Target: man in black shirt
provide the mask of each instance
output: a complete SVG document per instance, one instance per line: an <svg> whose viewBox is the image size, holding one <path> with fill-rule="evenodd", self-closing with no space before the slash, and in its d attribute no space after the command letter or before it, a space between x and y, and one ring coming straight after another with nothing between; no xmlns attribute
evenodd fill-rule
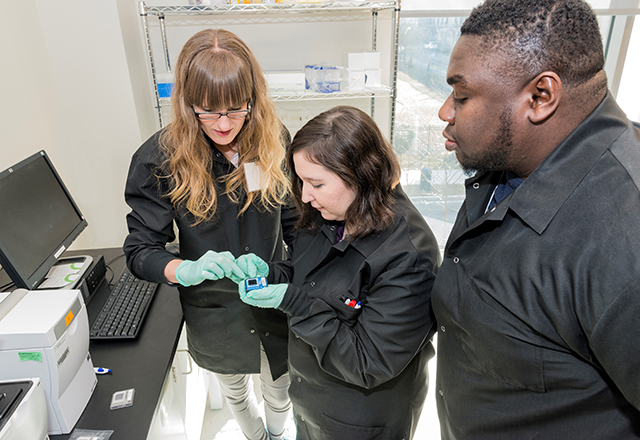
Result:
<svg viewBox="0 0 640 440"><path fill-rule="evenodd" d="M433 308L438 322L437 402L443 439L640 439L640 161L640 131L626 118L607 89L602 42L595 15L583 0L489 0L475 9L464 23L448 67L447 80L453 89L438 116L449 124L444 131L446 149L453 151L464 170L476 174L466 182L466 198L449 238L432 293Z"/></svg>

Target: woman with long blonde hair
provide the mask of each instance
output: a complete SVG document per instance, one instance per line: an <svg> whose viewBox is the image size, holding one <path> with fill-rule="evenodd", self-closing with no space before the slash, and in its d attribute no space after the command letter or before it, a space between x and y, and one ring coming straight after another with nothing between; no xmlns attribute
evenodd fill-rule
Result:
<svg viewBox="0 0 640 440"><path fill-rule="evenodd" d="M231 279L240 276L234 257L250 252L268 261L280 261L286 256L284 242L292 242L297 213L289 201L289 181L284 157L291 137L276 115L261 68L246 44L230 31L209 29L199 32L189 39L180 52L174 71L175 77L172 95L172 122L145 142L133 156L124 196L131 210L127 217L129 232L124 245L128 266L135 275L146 280L177 285L185 318L189 351L198 365L215 373L231 410L247 438L263 440L282 438L290 404L288 396L289 377L287 371L287 323L284 313L253 308L239 301L236 284ZM250 379L251 373L260 373L265 406L266 428L259 414ZM179 232L179 257L166 250L166 244L175 240L174 225Z"/></svg>

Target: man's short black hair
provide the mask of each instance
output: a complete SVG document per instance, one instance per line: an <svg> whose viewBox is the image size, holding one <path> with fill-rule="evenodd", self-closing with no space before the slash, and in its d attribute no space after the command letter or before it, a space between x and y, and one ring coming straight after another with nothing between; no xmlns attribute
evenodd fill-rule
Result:
<svg viewBox="0 0 640 440"><path fill-rule="evenodd" d="M505 74L517 80L530 80L543 71L554 71L568 87L584 84L604 68L604 57L602 41L596 16L590 6L584 0L487 0L481 5L475 8L461 28L461 35L482 36L487 49L504 55L509 70Z"/></svg>

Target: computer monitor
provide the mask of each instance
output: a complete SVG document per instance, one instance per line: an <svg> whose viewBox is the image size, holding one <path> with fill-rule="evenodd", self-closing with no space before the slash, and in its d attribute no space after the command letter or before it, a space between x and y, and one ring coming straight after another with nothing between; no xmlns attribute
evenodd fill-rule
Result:
<svg viewBox="0 0 640 440"><path fill-rule="evenodd" d="M61 255L87 226L87 223L46 153L43 149L0 173L0 262L17 288L35 289L42 281Z"/></svg>

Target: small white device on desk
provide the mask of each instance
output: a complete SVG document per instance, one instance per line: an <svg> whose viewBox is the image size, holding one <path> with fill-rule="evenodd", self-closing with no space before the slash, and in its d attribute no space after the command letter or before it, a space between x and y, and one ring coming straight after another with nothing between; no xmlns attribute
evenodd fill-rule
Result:
<svg viewBox="0 0 640 440"><path fill-rule="evenodd" d="M47 407L41 383L39 378L32 378L16 381L0 381L0 440L48 440L47 429Z"/></svg>
<svg viewBox="0 0 640 440"><path fill-rule="evenodd" d="M18 289L8 295L0 293L0 380L15 380L27 377L37 377L41 380L47 404L48 418L48 433L53 435L70 433L90 399L97 382L89 352L89 328L87 311L80 290L33 290Z"/></svg>

